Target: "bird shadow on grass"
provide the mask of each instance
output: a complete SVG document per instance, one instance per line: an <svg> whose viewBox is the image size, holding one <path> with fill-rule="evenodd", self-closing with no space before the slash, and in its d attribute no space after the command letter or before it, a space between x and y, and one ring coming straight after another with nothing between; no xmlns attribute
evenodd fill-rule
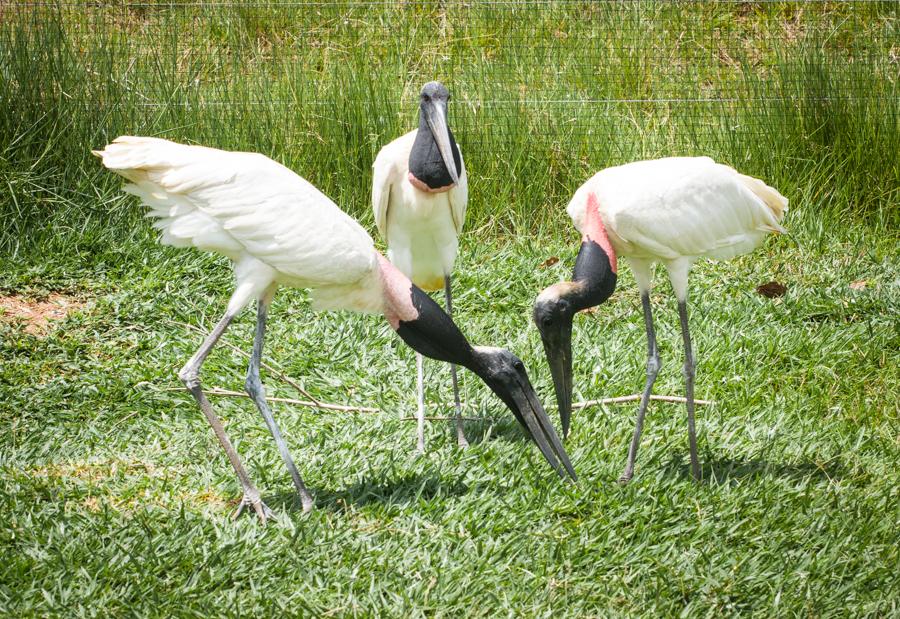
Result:
<svg viewBox="0 0 900 619"><path fill-rule="evenodd" d="M701 458L701 474L703 483L733 484L739 481L769 477L777 477L795 480L816 479L823 481L841 480L847 472L841 463L833 461L825 463L805 462L786 464L773 463L762 459L739 459L721 458L705 459ZM683 455L675 455L664 467L664 476L693 479L689 461Z"/></svg>
<svg viewBox="0 0 900 619"><path fill-rule="evenodd" d="M376 477L366 477L341 490L311 489L314 497L316 509L343 512L351 505L358 508L375 503L387 505L403 505L423 500L462 495L469 491L468 486L460 480L448 479L432 472L420 473L411 472L395 477L380 475ZM295 491L277 493L263 498L272 509L300 512L301 508Z"/></svg>

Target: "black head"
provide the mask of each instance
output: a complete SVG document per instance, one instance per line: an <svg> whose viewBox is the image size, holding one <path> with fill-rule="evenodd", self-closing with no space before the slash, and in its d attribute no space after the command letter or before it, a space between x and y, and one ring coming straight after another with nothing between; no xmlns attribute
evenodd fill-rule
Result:
<svg viewBox="0 0 900 619"><path fill-rule="evenodd" d="M570 424L572 388L572 362L571 339L573 319L577 309L572 297L578 294L580 287L576 282L564 282L547 288L538 296L533 308L533 319L540 333L546 356L551 369L564 438L567 437Z"/></svg>
<svg viewBox="0 0 900 619"><path fill-rule="evenodd" d="M546 459L562 478L567 472L572 479L576 480L576 474L555 430L540 402L530 382L523 362L508 350L488 347L473 347L473 371L478 374L491 389L509 408L537 445Z"/></svg>
<svg viewBox="0 0 900 619"><path fill-rule="evenodd" d="M421 188L431 191L439 191L446 190L459 183L459 176L462 170L460 154L452 133L449 128L447 114L450 92L439 82L433 81L424 85L420 94L419 128L409 158L409 170Z"/></svg>
<svg viewBox="0 0 900 619"><path fill-rule="evenodd" d="M575 480L575 473L567 455L529 380L523 363L514 355L505 349L486 347L472 347L453 321L432 298L412 284L394 267L382 258L385 277L408 284L408 295L402 291L402 286L389 286L385 288L386 297L395 305L404 309L408 317L398 319L393 323L398 335L412 348L425 356L465 367L477 374L508 407L538 446L544 456L562 478L566 472Z"/></svg>
<svg viewBox="0 0 900 619"><path fill-rule="evenodd" d="M424 85L420 93L420 106L434 102L441 102L445 104L445 107L450 98L450 94L446 87L441 83L437 81L431 81Z"/></svg>

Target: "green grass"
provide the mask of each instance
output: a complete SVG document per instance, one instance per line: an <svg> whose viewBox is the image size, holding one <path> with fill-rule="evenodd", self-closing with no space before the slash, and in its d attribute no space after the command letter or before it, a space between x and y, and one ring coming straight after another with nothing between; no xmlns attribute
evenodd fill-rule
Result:
<svg viewBox="0 0 900 619"><path fill-rule="evenodd" d="M309 6L80 5L0 6L0 293L35 298L62 291L87 303L44 337L0 319L0 614L14 616L215 616L230 614L635 616L685 615L894 616L899 614L900 444L900 178L896 3L562 3L530 8L475 3ZM322 413L281 404L272 407L319 508L302 516L280 457L250 401L218 398L213 401L278 521L263 529L250 517L230 522L240 489L208 426L174 375L201 337L223 312L232 280L225 260L159 246L135 202L119 193L120 183L86 153L122 132L151 134L272 154L309 178L369 227L369 165L380 144L411 127L416 89L432 76L446 80L454 93L451 118L471 175L470 216L455 279L457 322L474 343L508 346L522 358L552 417L552 386L529 310L538 290L569 275L578 243L562 208L587 175L607 164L663 154L705 153L766 179L792 200L784 235L732 263L698 263L692 276L691 322L698 362L697 396L717 402L697 412L704 483L690 481L683 406L652 403L633 483L617 485L633 427L634 405L576 410L567 447L581 478L577 485L561 484L500 402L470 373L461 377L472 448L458 451L448 422L428 425L428 455L413 457L414 424L398 419L414 411L414 357L381 319L340 313L313 314L303 291L282 291L274 302L265 356L322 400L376 406L379 414ZM635 282L625 267L615 296L575 324L575 395L578 400L638 392L643 382L645 341ZM655 393L680 395L682 352L674 303L661 273L653 298L663 364ZM205 385L241 390L246 360L221 347L203 369ZM427 396L435 415L451 397L447 367L429 363ZM227 341L249 350L253 319L247 311L227 334ZM787 285L787 295L770 301L753 290L773 278ZM289 387L263 372L269 395L297 397ZM552 254L560 264L538 268Z"/></svg>
<svg viewBox="0 0 900 619"><path fill-rule="evenodd" d="M287 610L298 613L535 615L723 613L883 616L897 613L898 411L900 346L897 238L874 240L866 226L820 228L813 218L792 214L786 223L792 233L731 264L700 263L693 277L692 326L699 358L697 396L718 402L698 413L704 482L689 479L683 407L653 403L633 484L617 486L633 423L634 405L576 411L568 448L582 479L574 487L558 481L500 403L469 373L462 376L466 414L486 419L466 425L473 447L458 451L447 422L428 425L428 456L413 457L414 425L397 418L414 410L413 357L376 317L311 313L304 293L286 290L274 303L267 355L321 400L377 405L378 415L319 413L279 404L273 408L319 506L310 516L301 515L288 477L258 415L247 400L214 400L279 523L263 529L250 518L229 522L240 489L200 413L173 374L198 343L199 335L177 323L210 326L223 311L230 275L226 265L203 256L160 248L145 234L119 269L105 272L60 261L5 270L2 286L36 295L63 288L90 303L46 338L29 337L13 326L2 326L0 475L0 544L7 559L0 568L0 610L14 615L80 614L199 615ZM544 402L552 402L552 386L527 312L536 290L567 275L577 243L569 236L465 244L457 279L459 322L473 341L508 346L523 357ZM604 306L575 324L577 399L637 392L642 383L645 345L636 289L625 268L618 293ZM664 365L655 392L682 393L680 336L667 284L654 295ZM221 348L204 368L205 384L241 390L245 360ZM429 403L449 400L447 368L429 364ZM789 286L786 297L769 301L753 292L755 285L774 278ZM248 349L253 321L248 311L226 339ZM270 395L297 396L279 380L265 376ZM558 267L536 269L551 251L563 257ZM863 291L848 288L859 278L868 281Z"/></svg>

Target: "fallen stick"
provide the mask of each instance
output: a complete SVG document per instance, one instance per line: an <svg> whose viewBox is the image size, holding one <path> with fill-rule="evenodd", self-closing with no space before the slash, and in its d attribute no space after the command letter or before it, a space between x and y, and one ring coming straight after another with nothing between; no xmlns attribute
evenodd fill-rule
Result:
<svg viewBox="0 0 900 619"><path fill-rule="evenodd" d="M319 401L297 383L290 378L282 371L261 360L260 365L265 369L291 386L317 406L322 405ZM231 343L222 340L218 343L247 358L251 355ZM172 321L177 325L185 327L200 333L204 333L204 331L198 327L187 323ZM320 406L323 408L328 408L328 406ZM338 405L329 405L333 407Z"/></svg>
<svg viewBox="0 0 900 619"><path fill-rule="evenodd" d="M327 403L319 401L306 401L297 399L266 396L267 401L298 405L308 407L349 412L372 413L377 413L381 410L372 407L352 406ZM572 409L581 409L597 405L626 403L640 400L641 394L629 395L572 403ZM226 397L250 398L249 394L215 387L204 390L204 394ZM686 403L686 398L678 396L650 395L651 400L673 403ZM455 420L456 416L426 416L425 420L434 421ZM694 399L696 405L714 405L715 401ZM490 418L463 417L463 421L479 421L490 420ZM182 387L168 387L157 390L162 391L184 391ZM417 420L417 416L400 417L401 421Z"/></svg>
<svg viewBox="0 0 900 619"><path fill-rule="evenodd" d="M425 416L424 419L428 421L438 421L453 420L458 419L454 416ZM462 421L493 421L491 418L485 417L462 417ZM417 417L411 416L399 418L402 421L414 421L418 419Z"/></svg>
<svg viewBox="0 0 900 619"><path fill-rule="evenodd" d="M637 401L641 400L642 394L631 395L607 398L582 402L573 403L571 407L579 409L604 404L616 404ZM650 395L650 400L677 403L686 403L686 398L678 396ZM694 403L698 405L715 405L714 401L698 399L694 399Z"/></svg>
<svg viewBox="0 0 900 619"><path fill-rule="evenodd" d="M333 404L319 401L314 402L296 399L267 396L266 401L298 405L307 407L348 412L371 413L379 413L379 409L368 407ZM233 391L215 387L203 390L204 394L212 396L250 398L249 394L242 392ZM184 391L184 388L175 387L160 388L159 391Z"/></svg>

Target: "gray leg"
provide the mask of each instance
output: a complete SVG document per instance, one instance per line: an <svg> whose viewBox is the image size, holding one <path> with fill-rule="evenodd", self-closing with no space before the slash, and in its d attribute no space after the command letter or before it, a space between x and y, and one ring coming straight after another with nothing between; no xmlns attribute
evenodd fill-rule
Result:
<svg viewBox="0 0 900 619"><path fill-rule="evenodd" d="M454 397L456 416L455 424L458 446L462 448L468 447L469 444L464 434L463 428L461 402L459 394L457 368L455 364L450 364ZM445 275L445 295L447 312L452 319L451 275Z"/></svg>
<svg viewBox="0 0 900 619"><path fill-rule="evenodd" d="M199 375L199 371L208 355L234 318L234 314L226 313L196 352L179 372L178 376L195 399L213 430L235 471L243 490L243 498L235 516L240 515L247 506L252 507L261 521L265 523L273 514L262 501L258 491L252 483L236 451L228 438L220 421L202 390Z"/></svg>
<svg viewBox="0 0 900 619"><path fill-rule="evenodd" d="M313 506L313 501L298 472L277 424L265 399L265 390L260 378L259 372L265 332L268 303L259 299L256 331L245 384L245 389L251 397L262 415L269 430L287 467L300 498L304 512L309 512Z"/></svg>
<svg viewBox="0 0 900 619"><path fill-rule="evenodd" d="M416 453L424 453L424 418L425 414L424 395L424 358L418 351L416 354L417 380L417 444Z"/></svg>
<svg viewBox="0 0 900 619"><path fill-rule="evenodd" d="M678 308L685 350L685 361L683 370L686 386L686 405L687 409L690 455L692 472L694 479L699 481L701 477L696 441L694 407L694 392L695 362L693 356L688 324L686 301L678 301Z"/></svg>
<svg viewBox="0 0 900 619"><path fill-rule="evenodd" d="M641 298L648 341L648 354L645 386L642 395L638 411L636 426L631 444L625 469L619 480L622 483L626 483L632 479L644 418L652 388L661 365L661 361L657 349L649 296L649 291L641 293Z"/></svg>

